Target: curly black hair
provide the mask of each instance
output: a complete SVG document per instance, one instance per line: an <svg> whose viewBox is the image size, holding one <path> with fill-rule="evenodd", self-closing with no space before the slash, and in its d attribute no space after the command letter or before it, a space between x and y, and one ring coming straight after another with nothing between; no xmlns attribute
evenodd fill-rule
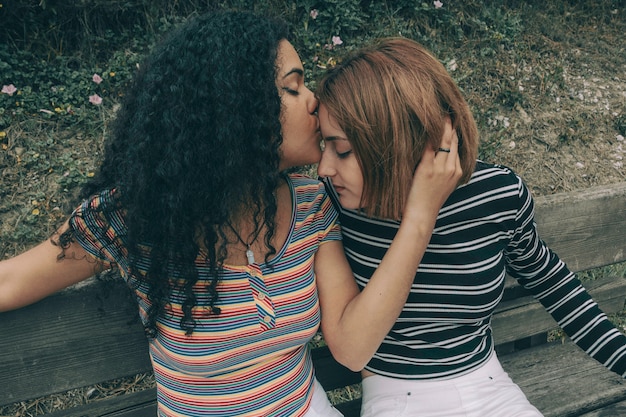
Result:
<svg viewBox="0 0 626 417"><path fill-rule="evenodd" d="M288 28L282 21L245 12L220 11L194 18L176 30L154 49L140 68L113 124L111 136L106 139L104 159L97 174L82 190L83 198L105 189L116 189L117 207L122 207L128 234L124 239L132 276L150 288L146 330L150 337L156 336L156 320L166 313L173 289L180 290L185 296L181 328L191 335L196 324L191 314L198 301L193 289L199 278L195 263L201 246L212 275L207 289L210 301L209 311L220 314L216 304L220 268L227 255L225 232L228 224L244 214L243 209L251 210L257 230L267 224L264 240L269 251L265 259L276 252L270 243L274 233L277 204L274 193L279 183L279 148L282 142L280 119L281 104L275 81L277 52L279 41L290 38ZM150 263L147 273L140 274L137 261L148 246ZM60 239L62 247L72 240L74 231L70 230Z"/></svg>

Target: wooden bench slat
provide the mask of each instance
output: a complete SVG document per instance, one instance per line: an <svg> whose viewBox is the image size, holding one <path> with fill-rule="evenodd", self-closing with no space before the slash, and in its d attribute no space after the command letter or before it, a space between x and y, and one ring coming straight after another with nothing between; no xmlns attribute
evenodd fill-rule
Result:
<svg viewBox="0 0 626 417"><path fill-rule="evenodd" d="M497 346L523 338L532 336L558 327L555 321L550 314L546 312L545 308L530 295L517 299L501 302L492 319L492 327ZM626 294L626 279L608 276L594 281L584 283L586 288L605 313L615 313L621 311L624 307L624 294Z"/></svg>
<svg viewBox="0 0 626 417"><path fill-rule="evenodd" d="M156 389L147 389L147 390L121 395L100 400L84 405L64 410L59 411L49 414L50 417L155 417L157 412L156 397Z"/></svg>
<svg viewBox="0 0 626 417"><path fill-rule="evenodd" d="M570 270L577 272L626 261L626 182L605 186L598 186L572 192L536 197L535 204L536 213L535 218L540 236L548 245L567 265ZM515 298L524 292L513 278L507 276L504 300Z"/></svg>
<svg viewBox="0 0 626 417"><path fill-rule="evenodd" d="M534 405L547 417L570 417L626 399L626 381L589 357L575 345L569 341L565 343L551 343L517 352L513 355L507 355L500 358L503 367L526 394L530 401Z"/></svg>
<svg viewBox="0 0 626 417"><path fill-rule="evenodd" d="M565 261L570 269L575 272L626 261L626 182L604 186L597 186L572 192L536 197L536 221L540 235L554 252Z"/></svg>
<svg viewBox="0 0 626 417"><path fill-rule="evenodd" d="M581 415L578 417L613 417L626 416L626 401L622 401L617 403L606 406L601 409L592 411Z"/></svg>
<svg viewBox="0 0 626 417"><path fill-rule="evenodd" d="M49 297L25 309L1 314L0 379L0 405L43 396L152 370L145 336L139 323L129 324L136 312L128 297L126 288L121 283L112 287L110 296L102 301L98 299L102 291L99 285L86 285L74 291L69 291Z"/></svg>

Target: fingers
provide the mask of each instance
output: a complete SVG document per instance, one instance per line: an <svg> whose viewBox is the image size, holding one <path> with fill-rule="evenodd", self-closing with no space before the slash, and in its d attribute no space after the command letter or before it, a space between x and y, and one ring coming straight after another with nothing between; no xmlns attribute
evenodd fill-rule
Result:
<svg viewBox="0 0 626 417"><path fill-rule="evenodd" d="M458 137L456 136L456 132L452 127L449 117L446 122L444 127L444 131L441 139L440 144L438 149L433 149L427 146L424 150L422 157L424 159L430 160L430 157L435 157L441 154L441 158L445 158L445 154L458 153Z"/></svg>
<svg viewBox="0 0 626 417"><path fill-rule="evenodd" d="M426 146L421 157L419 165L428 165L435 169L439 168L451 173L461 169L458 148L459 143L457 134L448 121L445 127L444 133L441 140L440 145L438 149L434 149L430 146Z"/></svg>
<svg viewBox="0 0 626 417"><path fill-rule="evenodd" d="M416 170L415 175L419 176L421 175L442 181L459 181L463 174L459 154L459 141L456 130L452 126L450 119L447 119L444 127L444 131L438 148L434 149L430 146L426 146Z"/></svg>
<svg viewBox="0 0 626 417"><path fill-rule="evenodd" d="M434 217L452 192L456 189L463 174L458 151L459 139L449 120L445 126L439 147L445 151L438 151L429 146L425 148L420 162L414 174L412 186L405 206L403 215L417 216L421 213L431 213Z"/></svg>
<svg viewBox="0 0 626 417"><path fill-rule="evenodd" d="M449 119L448 119L445 125L443 135L441 139L440 145L436 153L438 154L447 153L453 160L458 154L458 138L456 130L452 128L452 125Z"/></svg>
<svg viewBox="0 0 626 417"><path fill-rule="evenodd" d="M445 125L439 148L435 153L436 160L442 159L444 169L454 177L458 179L462 176L462 171L458 150L459 142L456 130L452 128L451 121L448 119Z"/></svg>
<svg viewBox="0 0 626 417"><path fill-rule="evenodd" d="M446 121L444 128L444 132L440 144L440 148L448 149L452 150L452 146L455 139L457 139L457 147L458 145L458 139L456 136L456 132L452 126L451 120L448 118Z"/></svg>

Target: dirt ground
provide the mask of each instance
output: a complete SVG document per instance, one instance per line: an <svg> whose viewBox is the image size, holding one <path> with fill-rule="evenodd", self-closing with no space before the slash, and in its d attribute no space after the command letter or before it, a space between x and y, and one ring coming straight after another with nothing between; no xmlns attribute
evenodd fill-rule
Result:
<svg viewBox="0 0 626 417"><path fill-rule="evenodd" d="M585 59L578 59L565 71L564 80L569 92L567 96L556 96L551 106L527 109L517 106L507 120L497 120L493 123L509 124L501 141L501 146L495 149L494 162L505 164L515 169L529 185L535 195L542 195L614 183L626 180L626 170L624 163L626 148L623 131L626 126L626 65L622 51L621 72L614 72L603 67L590 52L573 51L577 55L586 55ZM584 130L588 136L580 137L578 130ZM621 131L615 125L621 125Z"/></svg>
<svg viewBox="0 0 626 417"><path fill-rule="evenodd" d="M614 183L626 180L626 169L624 165L626 126L626 44L618 26L624 27L623 19L614 20L618 24L604 24L590 19L578 25L568 24L555 16L538 14L533 17L533 29L523 35L512 49L499 52L493 60L494 76L472 77L460 82L480 123L481 134L488 144L483 149L485 160L510 166L520 174L536 196ZM481 116L480 109L489 107L494 97L502 98L503 79L508 81L506 93L514 98L496 115Z"/></svg>

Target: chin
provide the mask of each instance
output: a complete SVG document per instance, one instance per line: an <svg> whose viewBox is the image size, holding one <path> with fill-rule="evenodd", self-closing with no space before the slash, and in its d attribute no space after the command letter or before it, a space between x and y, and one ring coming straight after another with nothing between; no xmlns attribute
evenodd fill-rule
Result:
<svg viewBox="0 0 626 417"><path fill-rule="evenodd" d="M348 198L346 198L339 196L339 201L341 205L344 209L355 210L361 209L360 208L360 204Z"/></svg>

